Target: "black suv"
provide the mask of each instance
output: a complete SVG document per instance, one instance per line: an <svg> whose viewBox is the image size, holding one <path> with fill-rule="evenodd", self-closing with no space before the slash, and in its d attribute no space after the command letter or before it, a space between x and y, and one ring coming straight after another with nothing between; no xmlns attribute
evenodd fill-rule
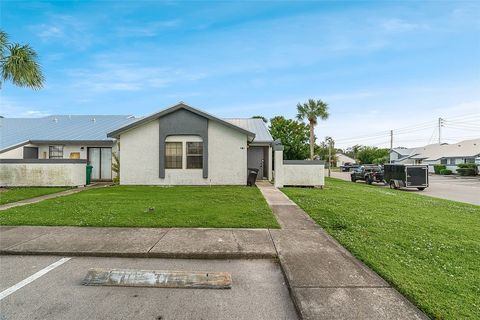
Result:
<svg viewBox="0 0 480 320"><path fill-rule="evenodd" d="M379 182L384 183L384 175L382 167L378 165L374 165L373 164L369 165L362 165L354 170L351 174L351 180L352 182L356 182L358 180L364 180L367 184L371 184L374 182Z"/></svg>
<svg viewBox="0 0 480 320"><path fill-rule="evenodd" d="M353 170L359 167L359 165L354 163L348 162L347 161L344 165L340 166L341 171L344 172L350 172L348 171Z"/></svg>

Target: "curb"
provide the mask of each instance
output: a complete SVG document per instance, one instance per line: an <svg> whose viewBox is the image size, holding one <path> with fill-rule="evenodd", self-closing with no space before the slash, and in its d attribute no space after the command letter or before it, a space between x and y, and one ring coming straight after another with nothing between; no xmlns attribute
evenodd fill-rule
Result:
<svg viewBox="0 0 480 320"><path fill-rule="evenodd" d="M132 253L124 252L104 252L82 251L26 251L4 250L0 250L0 255L43 255L58 256L74 256L79 257L83 256L88 257L107 257L130 258L157 258L180 259L198 259L213 260L217 259L221 260L232 259L277 259L277 254L269 252L188 252L130 252Z"/></svg>

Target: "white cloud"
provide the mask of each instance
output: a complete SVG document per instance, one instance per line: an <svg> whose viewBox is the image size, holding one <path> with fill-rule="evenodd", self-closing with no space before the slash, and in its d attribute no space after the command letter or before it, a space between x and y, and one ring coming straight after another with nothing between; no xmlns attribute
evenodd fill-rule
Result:
<svg viewBox="0 0 480 320"><path fill-rule="evenodd" d="M37 33L42 39L59 38L63 37L64 35L63 29L58 26L50 26L46 24L41 24L43 25L38 25L37 28L41 30Z"/></svg>
<svg viewBox="0 0 480 320"><path fill-rule="evenodd" d="M93 25L89 25L80 19L69 15L49 14L48 23L32 25L27 27L45 42L60 43L78 49L85 49L91 45L93 41L93 33L89 31Z"/></svg>
<svg viewBox="0 0 480 320"><path fill-rule="evenodd" d="M196 73L179 69L140 66L136 64L119 64L110 63L106 64L98 64L89 69L79 69L66 71L72 79L73 87L77 88L81 88L87 92L90 90L98 92L117 91L139 91L154 88L162 88L178 82L188 82L200 80L208 76L206 73Z"/></svg>
<svg viewBox="0 0 480 320"><path fill-rule="evenodd" d="M411 31L419 29L423 29L427 28L427 25L423 24L419 24L406 21L401 19L396 18L392 18L387 20L382 23L382 27L387 31L394 32L404 32Z"/></svg>
<svg viewBox="0 0 480 320"><path fill-rule="evenodd" d="M32 118L46 116L50 114L47 110L43 110L32 105L26 106L21 105L17 102L10 98L6 97L2 94L0 101L0 115L6 117Z"/></svg>
<svg viewBox="0 0 480 320"><path fill-rule="evenodd" d="M179 19L172 19L174 20L154 21L156 22L147 23L143 25L136 23L132 25L125 25L121 26L116 29L116 33L120 36L133 37L152 37L157 35L165 30L174 28L179 26L183 22Z"/></svg>

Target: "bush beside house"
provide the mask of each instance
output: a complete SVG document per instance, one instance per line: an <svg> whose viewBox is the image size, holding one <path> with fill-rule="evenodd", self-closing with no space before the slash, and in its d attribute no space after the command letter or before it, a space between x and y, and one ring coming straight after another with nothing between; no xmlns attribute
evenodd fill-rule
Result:
<svg viewBox="0 0 480 320"><path fill-rule="evenodd" d="M456 171L461 176L474 176L478 174L478 168L476 164L472 163L466 163L464 164L458 164Z"/></svg>
<svg viewBox="0 0 480 320"><path fill-rule="evenodd" d="M436 164L432 167L434 167L434 173L437 174L442 174L441 171L446 169L446 166L444 165L438 164Z"/></svg>
<svg viewBox="0 0 480 320"><path fill-rule="evenodd" d="M441 169L439 172L439 174L444 175L450 175L452 174L452 170L446 169Z"/></svg>

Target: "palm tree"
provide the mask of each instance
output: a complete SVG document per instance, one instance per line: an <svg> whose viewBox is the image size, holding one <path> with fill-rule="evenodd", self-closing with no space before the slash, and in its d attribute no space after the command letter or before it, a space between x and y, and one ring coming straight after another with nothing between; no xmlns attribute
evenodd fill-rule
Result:
<svg viewBox="0 0 480 320"><path fill-rule="evenodd" d="M44 79L39 63L37 61L37 53L28 45L23 45L16 43L8 43L8 34L0 30L0 69L1 74L0 87L3 82L10 81L15 85L21 87L28 87L36 90L43 87Z"/></svg>
<svg viewBox="0 0 480 320"><path fill-rule="evenodd" d="M303 121L304 119L308 120L309 124L310 132L310 157L312 161L314 158L314 144L315 146L314 127L317 125L318 117L323 120L327 120L329 116L327 103L326 103L319 99L320 100L309 99L308 102L302 104L300 103L297 104L297 116L298 120Z"/></svg>

